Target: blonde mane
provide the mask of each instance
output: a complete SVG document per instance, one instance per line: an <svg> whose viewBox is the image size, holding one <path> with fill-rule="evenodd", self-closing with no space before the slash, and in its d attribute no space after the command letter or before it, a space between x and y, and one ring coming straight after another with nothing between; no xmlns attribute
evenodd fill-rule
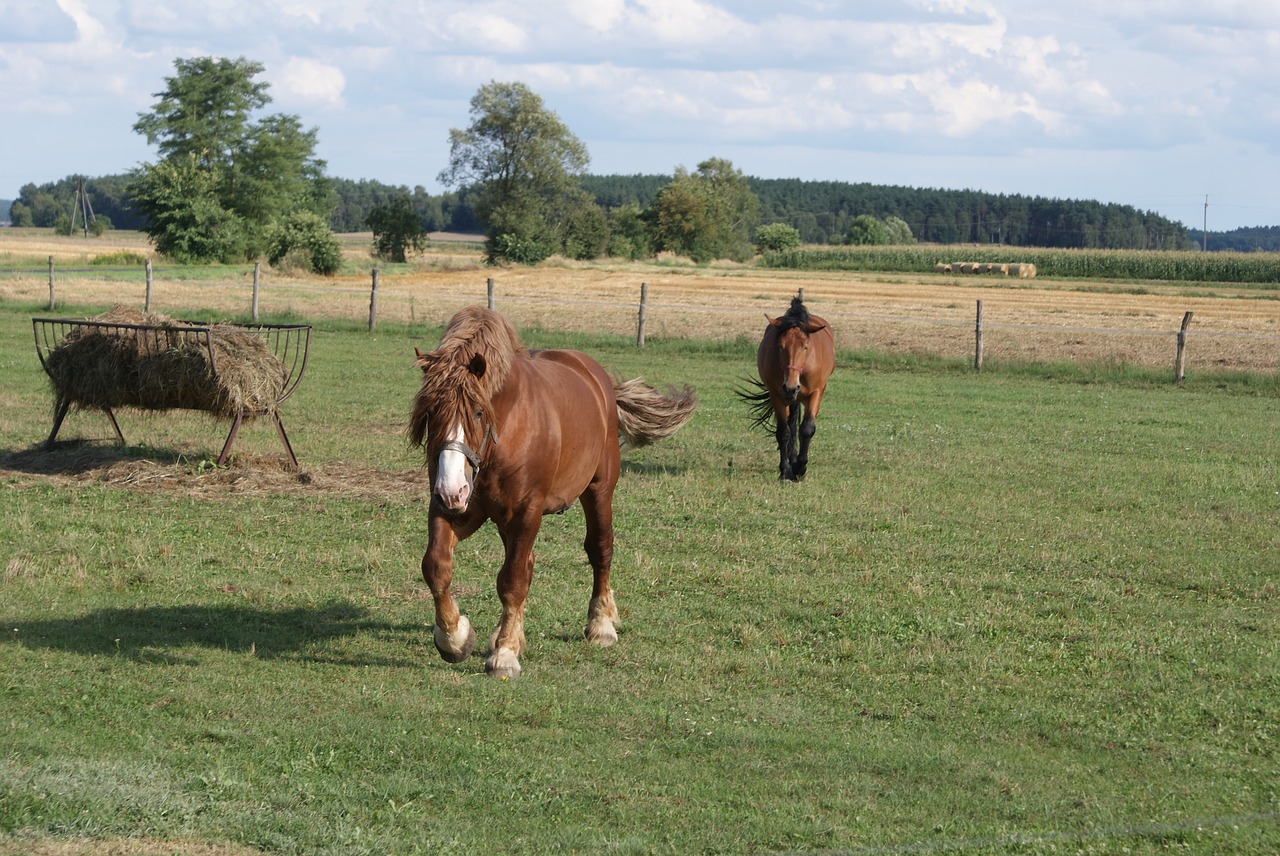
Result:
<svg viewBox="0 0 1280 856"><path fill-rule="evenodd" d="M468 307L455 314L447 326L438 347L429 353L419 354L416 362L423 372L422 384L415 398L407 432L410 442L416 446L441 444L444 433L453 425L462 423L470 441L478 442L479 427L475 414L480 413L479 423L497 431L491 401L503 387L517 358L526 357L527 352L514 328L498 313L479 307Z"/></svg>

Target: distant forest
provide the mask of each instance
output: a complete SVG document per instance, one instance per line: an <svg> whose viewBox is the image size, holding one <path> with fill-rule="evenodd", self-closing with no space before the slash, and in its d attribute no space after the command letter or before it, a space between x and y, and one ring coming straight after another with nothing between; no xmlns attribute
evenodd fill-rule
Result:
<svg viewBox="0 0 1280 856"><path fill-rule="evenodd" d="M957 190L927 189L858 183L749 178L750 185L760 202L760 223L784 223L796 228L805 244L841 244L853 219L864 214L881 219L892 216L907 222L916 241L943 244L968 243L1065 248L1200 249L1203 233L1161 216L1125 205ZM467 191L432 195L419 186L412 189L371 180L331 179L335 207L330 223L336 232L364 231L368 212L398 196L408 196L428 231L482 232ZM57 182L25 185L6 212L14 225L51 226L72 211L78 179L72 176ZM605 210L628 206L646 210L672 177L664 175L584 176L581 184ZM126 174L85 179L85 188L95 216L105 217L114 229L142 229L146 223L128 207ZM1209 251L1280 251L1280 225L1208 233Z"/></svg>

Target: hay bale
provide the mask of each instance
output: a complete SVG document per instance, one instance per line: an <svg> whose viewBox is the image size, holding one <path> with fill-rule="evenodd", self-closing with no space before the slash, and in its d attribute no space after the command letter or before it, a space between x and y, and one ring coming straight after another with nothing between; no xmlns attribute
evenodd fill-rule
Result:
<svg viewBox="0 0 1280 856"><path fill-rule="evenodd" d="M145 314L119 306L89 321L134 327L100 327L88 325L74 328L47 354L46 365L58 404L65 402L83 408L194 409L229 418L243 412L274 412L287 379L284 367L264 339L251 331L231 325L218 324L194 330L163 315Z"/></svg>
<svg viewBox="0 0 1280 856"><path fill-rule="evenodd" d="M952 265L945 263L939 262L934 265L934 271L937 273L952 273Z"/></svg>

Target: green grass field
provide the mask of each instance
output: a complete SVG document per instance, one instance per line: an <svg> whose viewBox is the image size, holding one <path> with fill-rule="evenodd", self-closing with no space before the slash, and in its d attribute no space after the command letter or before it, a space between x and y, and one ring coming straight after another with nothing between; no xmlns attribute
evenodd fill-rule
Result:
<svg viewBox="0 0 1280 856"><path fill-rule="evenodd" d="M41 307L0 304L0 854L137 837L164 854L201 844L286 853L1259 853L1280 851L1280 400L1273 385L1092 377L1064 370L971 372L959 366L843 353L819 423L807 482L778 484L772 437L755 431L733 391L752 371L754 345L588 338L525 330L530 346L580 346L621 376L697 387L703 406L675 439L628 456L616 501L615 588L623 618L618 645L603 651L580 641L590 587L580 509L544 519L519 681L486 679L480 654L457 667L440 661L430 641L431 602L418 572L428 504L401 430L417 383L411 348L434 346L438 328L318 326L306 379L282 412L306 474L277 490L238 490L281 451L269 425L246 428L229 473L212 468L227 426L194 414L123 415L127 449L69 441L111 436L101 415L73 414L52 457L33 450L49 432L51 398L32 346L30 319ZM482 639L499 613L492 587L501 547L491 526L459 547L455 586ZM326 472L358 464L394 489L376 493L324 489ZM153 464L154 482L107 480L84 457Z"/></svg>

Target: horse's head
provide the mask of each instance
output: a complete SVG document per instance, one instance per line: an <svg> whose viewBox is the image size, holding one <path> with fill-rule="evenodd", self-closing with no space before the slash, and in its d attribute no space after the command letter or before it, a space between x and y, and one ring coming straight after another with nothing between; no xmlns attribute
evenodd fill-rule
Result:
<svg viewBox="0 0 1280 856"><path fill-rule="evenodd" d="M417 352L416 362L423 372L423 382L415 401L409 425L409 437L412 443L425 447L436 507L452 515L464 512L470 504L477 476L485 464L491 447L497 440L495 413L491 401L508 374L512 357L523 349L512 328L496 314L482 310L464 310L452 319L439 347L429 353Z"/></svg>
<svg viewBox="0 0 1280 856"><path fill-rule="evenodd" d="M810 335L825 327L824 323L811 319L806 315L802 321L798 321L789 314L776 319L772 319L770 323L776 327L777 356L782 382L782 392L787 401L794 402L800 397L802 375L808 366L810 358Z"/></svg>

